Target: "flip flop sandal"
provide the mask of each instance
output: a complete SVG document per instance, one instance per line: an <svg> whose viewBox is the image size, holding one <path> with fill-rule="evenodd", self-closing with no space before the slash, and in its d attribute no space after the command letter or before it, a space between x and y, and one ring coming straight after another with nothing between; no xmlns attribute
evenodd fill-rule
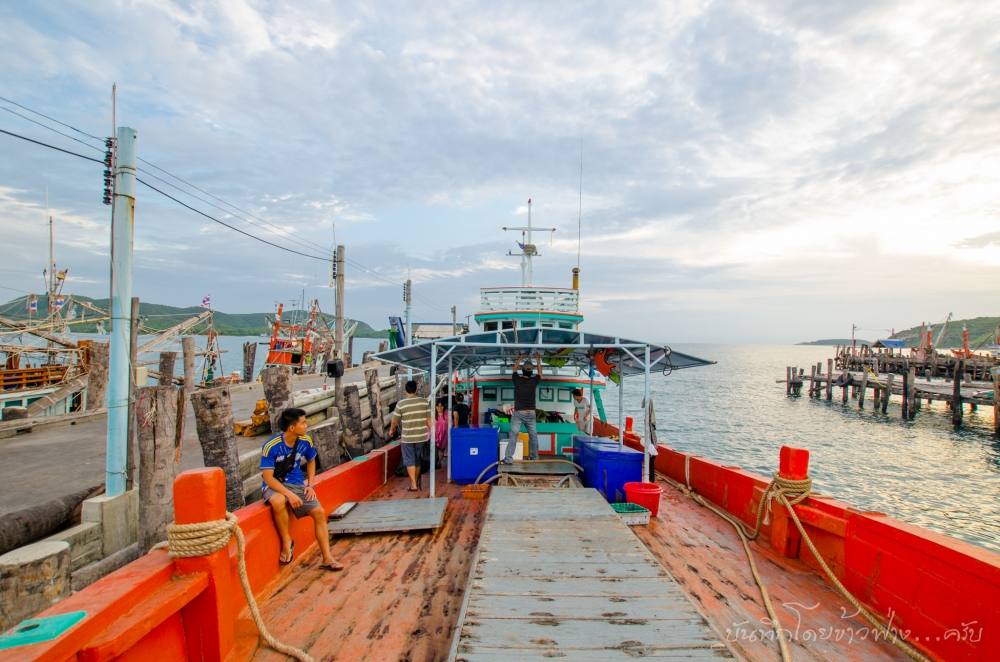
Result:
<svg viewBox="0 0 1000 662"><path fill-rule="evenodd" d="M295 544L292 540L288 553L287 558L283 559L284 554L283 550L279 557L279 565L287 565L291 563L294 558L294 552Z"/></svg>
<svg viewBox="0 0 1000 662"><path fill-rule="evenodd" d="M333 563L322 563L318 566L319 569L331 572L339 572L344 570L345 566L339 563L335 562Z"/></svg>

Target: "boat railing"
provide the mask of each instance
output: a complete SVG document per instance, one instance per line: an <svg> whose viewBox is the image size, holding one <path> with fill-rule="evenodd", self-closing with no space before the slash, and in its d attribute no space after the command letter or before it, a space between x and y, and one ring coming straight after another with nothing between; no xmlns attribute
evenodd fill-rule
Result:
<svg viewBox="0 0 1000 662"><path fill-rule="evenodd" d="M559 288L513 287L504 288L481 288L481 308L482 312L503 311L546 311L577 314L579 307L579 295L578 290Z"/></svg>

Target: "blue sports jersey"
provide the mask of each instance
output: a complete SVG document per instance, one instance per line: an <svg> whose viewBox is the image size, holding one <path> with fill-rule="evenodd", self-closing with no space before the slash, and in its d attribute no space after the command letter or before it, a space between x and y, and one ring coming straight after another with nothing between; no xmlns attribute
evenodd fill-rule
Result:
<svg viewBox="0 0 1000 662"><path fill-rule="evenodd" d="M262 448L260 463L260 470L271 469L279 473L280 469L293 461L293 452L297 454L297 461L287 469L285 476L279 479L283 484L304 485L305 481L304 467L318 455L310 436L304 435L299 437L294 450L284 442L283 436L279 434L269 440Z"/></svg>

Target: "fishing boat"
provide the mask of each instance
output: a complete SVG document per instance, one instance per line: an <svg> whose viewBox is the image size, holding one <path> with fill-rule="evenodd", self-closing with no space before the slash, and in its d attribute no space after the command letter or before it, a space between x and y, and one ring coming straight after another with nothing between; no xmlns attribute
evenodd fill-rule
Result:
<svg viewBox="0 0 1000 662"><path fill-rule="evenodd" d="M784 446L770 477L672 448L657 438L670 435L669 421L657 429L648 384L676 370L708 366L712 362L672 350L668 345L581 329L578 271L570 288L541 288L524 279L519 287L482 289L477 333L438 338L381 352L376 358L425 375L431 387L430 402L463 391L473 396L475 431L492 443L460 446L455 442L472 432L449 428L449 466L430 473L427 493L407 492L407 480L393 476L402 454L396 441L319 474L314 488L328 512L351 511L332 523L334 555L348 567L342 574L321 570L310 520L293 522L296 558L290 566L279 565L279 544L268 506L257 502L226 515L226 480L220 468L184 471L174 484L175 536L168 549L155 550L15 627L0 639L0 660L265 660L284 655L305 660L623 660L627 659L966 660L1000 659L1000 555L810 491L808 450ZM579 383L588 389L596 414L589 436L560 427L539 429L546 458L497 464L504 406L512 400L508 378L517 356L540 353L551 400L538 398L541 408L567 414L563 392ZM614 423L599 404L610 382L643 379L642 425L630 427L620 406ZM622 497L602 484L615 461L627 468L646 508L615 508ZM558 486L527 486L516 478L537 473L572 476ZM487 453L481 474L461 482L456 468ZM193 551L178 542L182 532L205 543ZM631 526L627 517L644 510L648 524ZM344 523L361 511L380 515ZM524 241L528 270L535 254Z"/></svg>
<svg viewBox="0 0 1000 662"><path fill-rule="evenodd" d="M274 320L271 324L271 332L265 366L289 366L295 374L300 374L314 372L317 368L317 358L320 353L328 351L333 345L333 338L319 308L318 301L313 300L310 305L308 316L304 323L297 323L294 319L289 323L283 322L283 303L278 303ZM349 327L348 331L353 331L353 327Z"/></svg>

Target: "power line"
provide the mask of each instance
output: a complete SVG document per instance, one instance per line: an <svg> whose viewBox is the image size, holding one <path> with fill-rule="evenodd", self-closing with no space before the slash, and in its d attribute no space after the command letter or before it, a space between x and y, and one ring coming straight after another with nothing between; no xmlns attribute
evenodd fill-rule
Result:
<svg viewBox="0 0 1000 662"><path fill-rule="evenodd" d="M54 122L66 128L68 128L80 134L99 141L103 143L103 139L99 137L79 129L73 126L51 117L5 97L0 96L0 100L1 100L14 105L22 109Z"/></svg>
<svg viewBox="0 0 1000 662"><path fill-rule="evenodd" d="M137 177L135 181L190 210L210 220L226 227L255 240L282 250L305 257L330 263L332 259L304 253L280 245L259 237L227 223L196 208Z"/></svg>
<svg viewBox="0 0 1000 662"><path fill-rule="evenodd" d="M104 165L102 160L97 159L75 152L62 148L37 140L12 132L0 128L0 133L6 134L32 143L58 151L83 159Z"/></svg>
<svg viewBox="0 0 1000 662"><path fill-rule="evenodd" d="M68 139L72 140L96 151L101 152L100 148L54 128L4 106L0 106L0 109L12 114L25 120L54 132Z"/></svg>

